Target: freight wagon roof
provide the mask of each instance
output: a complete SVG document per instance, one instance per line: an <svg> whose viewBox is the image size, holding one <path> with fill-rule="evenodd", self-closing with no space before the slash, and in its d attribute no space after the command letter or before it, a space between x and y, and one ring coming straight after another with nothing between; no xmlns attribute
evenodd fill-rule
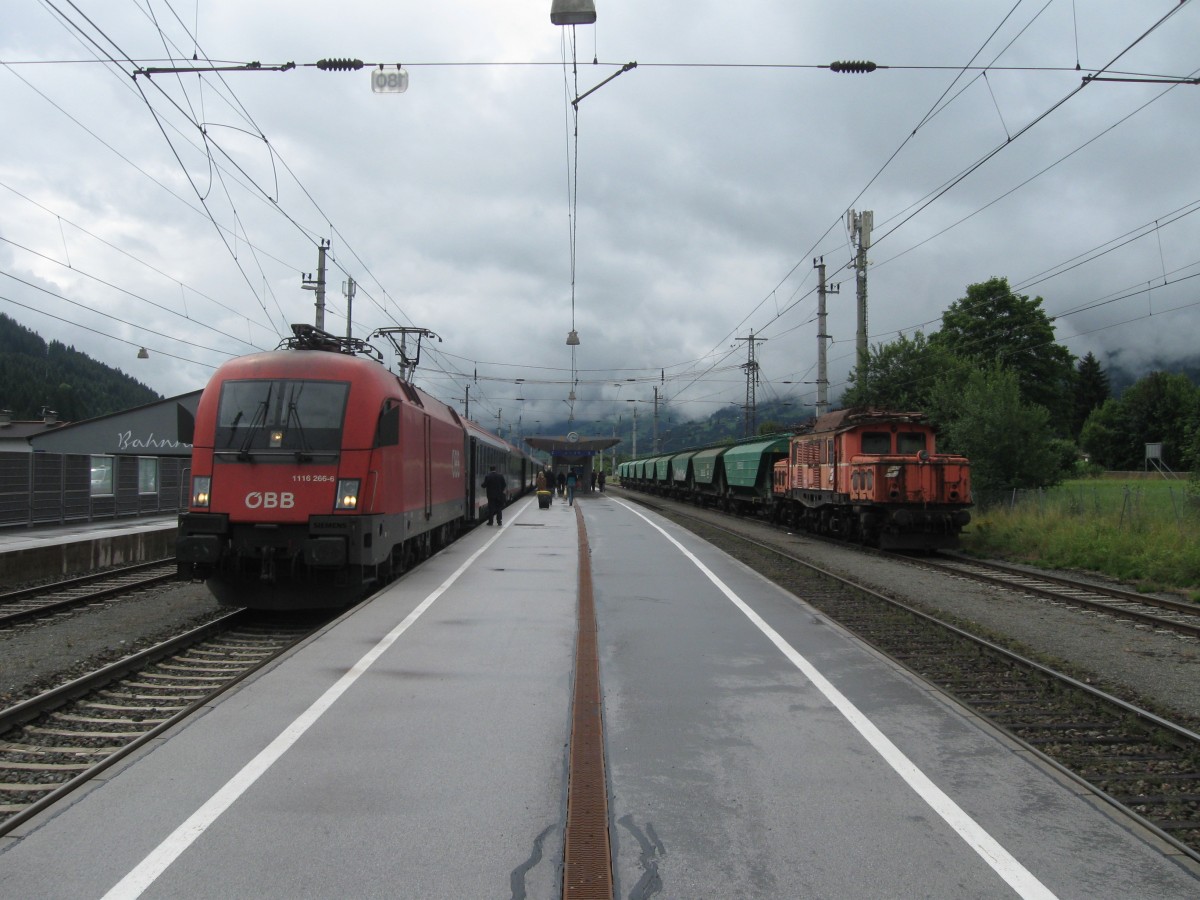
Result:
<svg viewBox="0 0 1200 900"><path fill-rule="evenodd" d="M763 458L769 454L787 455L789 442L786 436L772 439L734 446L727 450L724 460L727 484L752 488L756 483Z"/></svg>
<svg viewBox="0 0 1200 900"><path fill-rule="evenodd" d="M673 480L678 481L685 481L687 476L688 463L697 451L687 451L682 453L677 454L670 458Z"/></svg>

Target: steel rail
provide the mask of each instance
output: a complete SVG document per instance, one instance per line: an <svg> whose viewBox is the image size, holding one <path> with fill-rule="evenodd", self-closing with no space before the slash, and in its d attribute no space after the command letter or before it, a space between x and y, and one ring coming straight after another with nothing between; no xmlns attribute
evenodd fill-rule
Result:
<svg viewBox="0 0 1200 900"><path fill-rule="evenodd" d="M249 610L238 609L224 616L60 686L0 712L0 734L119 680L130 674L217 634L228 630L250 616ZM252 664L198 700L193 701L76 775L0 822L0 837L8 833L85 784L97 775L142 747L259 669L278 658L278 653Z"/></svg>
<svg viewBox="0 0 1200 900"><path fill-rule="evenodd" d="M177 574L173 557L151 562L39 586L26 588L0 595L0 627L10 626L22 622L45 617L77 607L104 600L135 590L177 579ZM48 595L83 587L88 585L102 585L95 590L87 593L26 607L13 611L4 611L4 606L24 602L43 594ZM126 580L139 572L161 570L168 566L172 567L169 572L162 572L132 581Z"/></svg>
<svg viewBox="0 0 1200 900"><path fill-rule="evenodd" d="M916 559L886 553L887 558L938 571L963 575L978 581L1105 613L1200 638L1200 606L1170 599L1145 596L1137 593L1052 575L1033 572L989 561L972 560L956 556L939 559ZM1162 609L1190 617L1190 621L1169 618L1143 609ZM1117 606L1113 600L1145 608L1141 609ZM1112 599L1091 599L1086 594Z"/></svg>

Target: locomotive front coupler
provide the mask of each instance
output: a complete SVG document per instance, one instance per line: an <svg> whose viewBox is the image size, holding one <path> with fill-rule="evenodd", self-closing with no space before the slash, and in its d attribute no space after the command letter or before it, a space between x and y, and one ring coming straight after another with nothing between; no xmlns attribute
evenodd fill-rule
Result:
<svg viewBox="0 0 1200 900"><path fill-rule="evenodd" d="M261 567L259 581L266 583L274 583L276 579L275 554L275 547L271 546L264 546L262 550Z"/></svg>

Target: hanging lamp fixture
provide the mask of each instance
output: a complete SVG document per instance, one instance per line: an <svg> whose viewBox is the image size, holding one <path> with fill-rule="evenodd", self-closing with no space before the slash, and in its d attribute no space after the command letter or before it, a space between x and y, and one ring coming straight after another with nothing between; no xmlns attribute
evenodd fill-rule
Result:
<svg viewBox="0 0 1200 900"><path fill-rule="evenodd" d="M561 26L572 25L583 25L595 23L597 16L593 0L553 0L550 16L552 24Z"/></svg>

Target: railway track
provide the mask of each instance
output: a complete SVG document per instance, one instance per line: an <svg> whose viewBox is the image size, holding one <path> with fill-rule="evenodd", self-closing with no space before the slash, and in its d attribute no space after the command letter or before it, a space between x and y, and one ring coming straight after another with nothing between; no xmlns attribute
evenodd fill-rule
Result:
<svg viewBox="0 0 1200 900"><path fill-rule="evenodd" d="M920 560L888 554L889 558L898 559L909 564L965 576L975 580L1026 593L1079 608L1105 613L1153 627L1165 629L1200 638L1200 607L1193 603L1131 592L1063 577L1033 572L998 563L977 561L953 556Z"/></svg>
<svg viewBox="0 0 1200 900"><path fill-rule="evenodd" d="M0 594L0 627L10 627L18 624L61 614L83 606L112 599L121 595L176 579L177 570L174 558L169 558L27 588Z"/></svg>
<svg viewBox="0 0 1200 900"><path fill-rule="evenodd" d="M0 712L0 836L7 833L125 757L312 633L315 620L267 621L245 610L237 611Z"/></svg>
<svg viewBox="0 0 1200 900"><path fill-rule="evenodd" d="M1192 859L1200 862L1200 735L1192 731L886 595L853 582L735 530L673 508L644 504L709 540L766 575L999 728L1049 764L1078 781Z"/></svg>

